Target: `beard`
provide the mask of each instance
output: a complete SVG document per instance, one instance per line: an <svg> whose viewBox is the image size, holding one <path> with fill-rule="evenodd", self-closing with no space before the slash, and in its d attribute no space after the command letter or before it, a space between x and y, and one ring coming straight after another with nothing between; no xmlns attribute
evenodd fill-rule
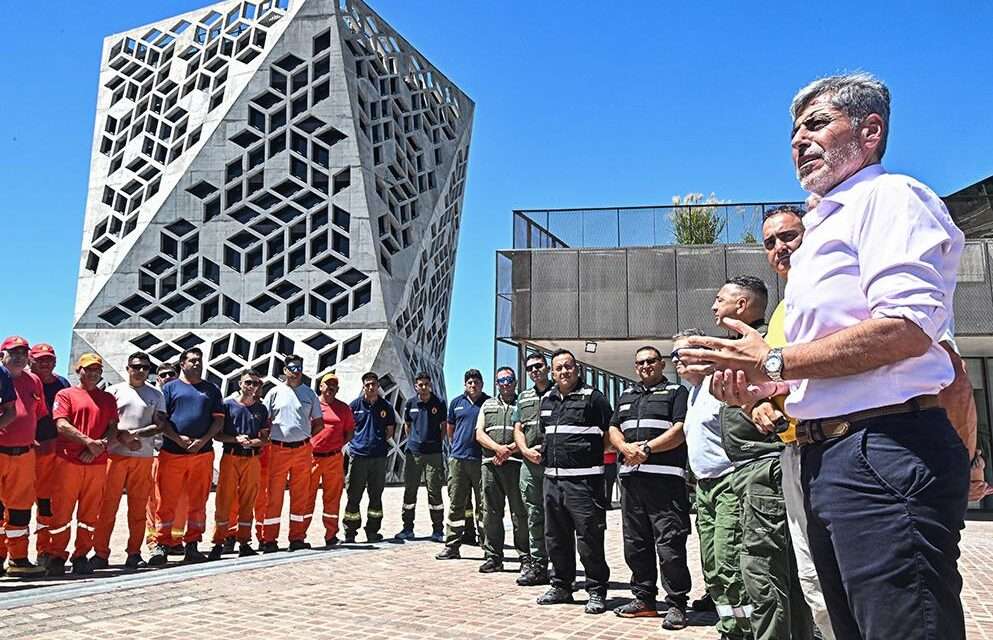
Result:
<svg viewBox="0 0 993 640"><path fill-rule="evenodd" d="M805 191L820 196L824 195L851 175L856 172L859 163L861 150L856 140L852 140L845 144L825 151L821 157L822 166L802 177L797 169L797 178L801 186Z"/></svg>

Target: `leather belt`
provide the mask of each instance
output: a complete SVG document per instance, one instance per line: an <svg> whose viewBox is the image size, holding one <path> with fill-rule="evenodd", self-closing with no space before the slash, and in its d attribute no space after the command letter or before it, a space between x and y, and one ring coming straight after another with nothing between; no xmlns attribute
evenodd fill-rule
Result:
<svg viewBox="0 0 993 640"><path fill-rule="evenodd" d="M17 447L0 446L0 453L12 456L17 456L25 454L32 450L32 446L15 446Z"/></svg>
<svg viewBox="0 0 993 640"><path fill-rule="evenodd" d="M854 412L846 415L821 419L800 421L796 428L796 443L800 446L827 441L839 438L861 430L865 426L861 423L874 418L916 412L941 407L937 395L922 395L910 399L902 403Z"/></svg>
<svg viewBox="0 0 993 640"><path fill-rule="evenodd" d="M313 456L316 458L324 458L333 456L341 454L341 449L337 449L332 451L322 452L313 452Z"/></svg>
<svg viewBox="0 0 993 640"><path fill-rule="evenodd" d="M238 446L225 445L223 448L224 453L240 457L254 457L261 454L261 450L254 448L245 448Z"/></svg>
<svg viewBox="0 0 993 640"><path fill-rule="evenodd" d="M272 444L283 448L298 448L303 446L309 443L309 438L300 441L290 442L286 442L274 440L271 441Z"/></svg>

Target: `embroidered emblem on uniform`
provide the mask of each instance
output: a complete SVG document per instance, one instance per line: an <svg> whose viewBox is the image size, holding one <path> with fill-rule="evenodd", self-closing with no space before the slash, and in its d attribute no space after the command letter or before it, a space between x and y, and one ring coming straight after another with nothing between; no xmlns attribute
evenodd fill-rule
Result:
<svg viewBox="0 0 993 640"><path fill-rule="evenodd" d="M385 418L387 416L387 412L385 409L380 411L380 416L381 418Z"/></svg>
<svg viewBox="0 0 993 640"><path fill-rule="evenodd" d="M432 414L437 414L438 412L438 408L436 407L432 407L432 411L431 409Z"/></svg>

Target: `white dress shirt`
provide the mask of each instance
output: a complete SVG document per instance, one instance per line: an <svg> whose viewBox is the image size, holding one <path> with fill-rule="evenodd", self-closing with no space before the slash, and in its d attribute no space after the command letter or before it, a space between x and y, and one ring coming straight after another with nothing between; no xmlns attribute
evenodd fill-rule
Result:
<svg viewBox="0 0 993 640"><path fill-rule="evenodd" d="M804 380L794 383L785 405L789 414L800 419L824 418L902 402L921 394L935 394L952 381L955 375L947 354L938 343L950 328L956 276L964 240L939 197L926 186L908 176L889 174L879 164L866 167L833 189L804 218L805 231L803 244L791 257L790 276L785 290L786 336L790 344L810 343L871 318L905 318L917 324L933 341L925 354L857 374L833 378Z"/></svg>

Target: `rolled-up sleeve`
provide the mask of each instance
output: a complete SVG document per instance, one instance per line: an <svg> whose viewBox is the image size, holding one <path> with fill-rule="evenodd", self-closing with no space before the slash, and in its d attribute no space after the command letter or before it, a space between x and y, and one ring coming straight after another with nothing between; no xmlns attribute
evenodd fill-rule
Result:
<svg viewBox="0 0 993 640"><path fill-rule="evenodd" d="M909 185L883 182L874 192L869 201L855 239L861 276L860 283L873 318L904 318L913 322L934 340L939 340L948 326L954 289L954 274L958 265L961 240L952 236L958 230L942 224L941 217L947 217L939 202L935 202Z"/></svg>

